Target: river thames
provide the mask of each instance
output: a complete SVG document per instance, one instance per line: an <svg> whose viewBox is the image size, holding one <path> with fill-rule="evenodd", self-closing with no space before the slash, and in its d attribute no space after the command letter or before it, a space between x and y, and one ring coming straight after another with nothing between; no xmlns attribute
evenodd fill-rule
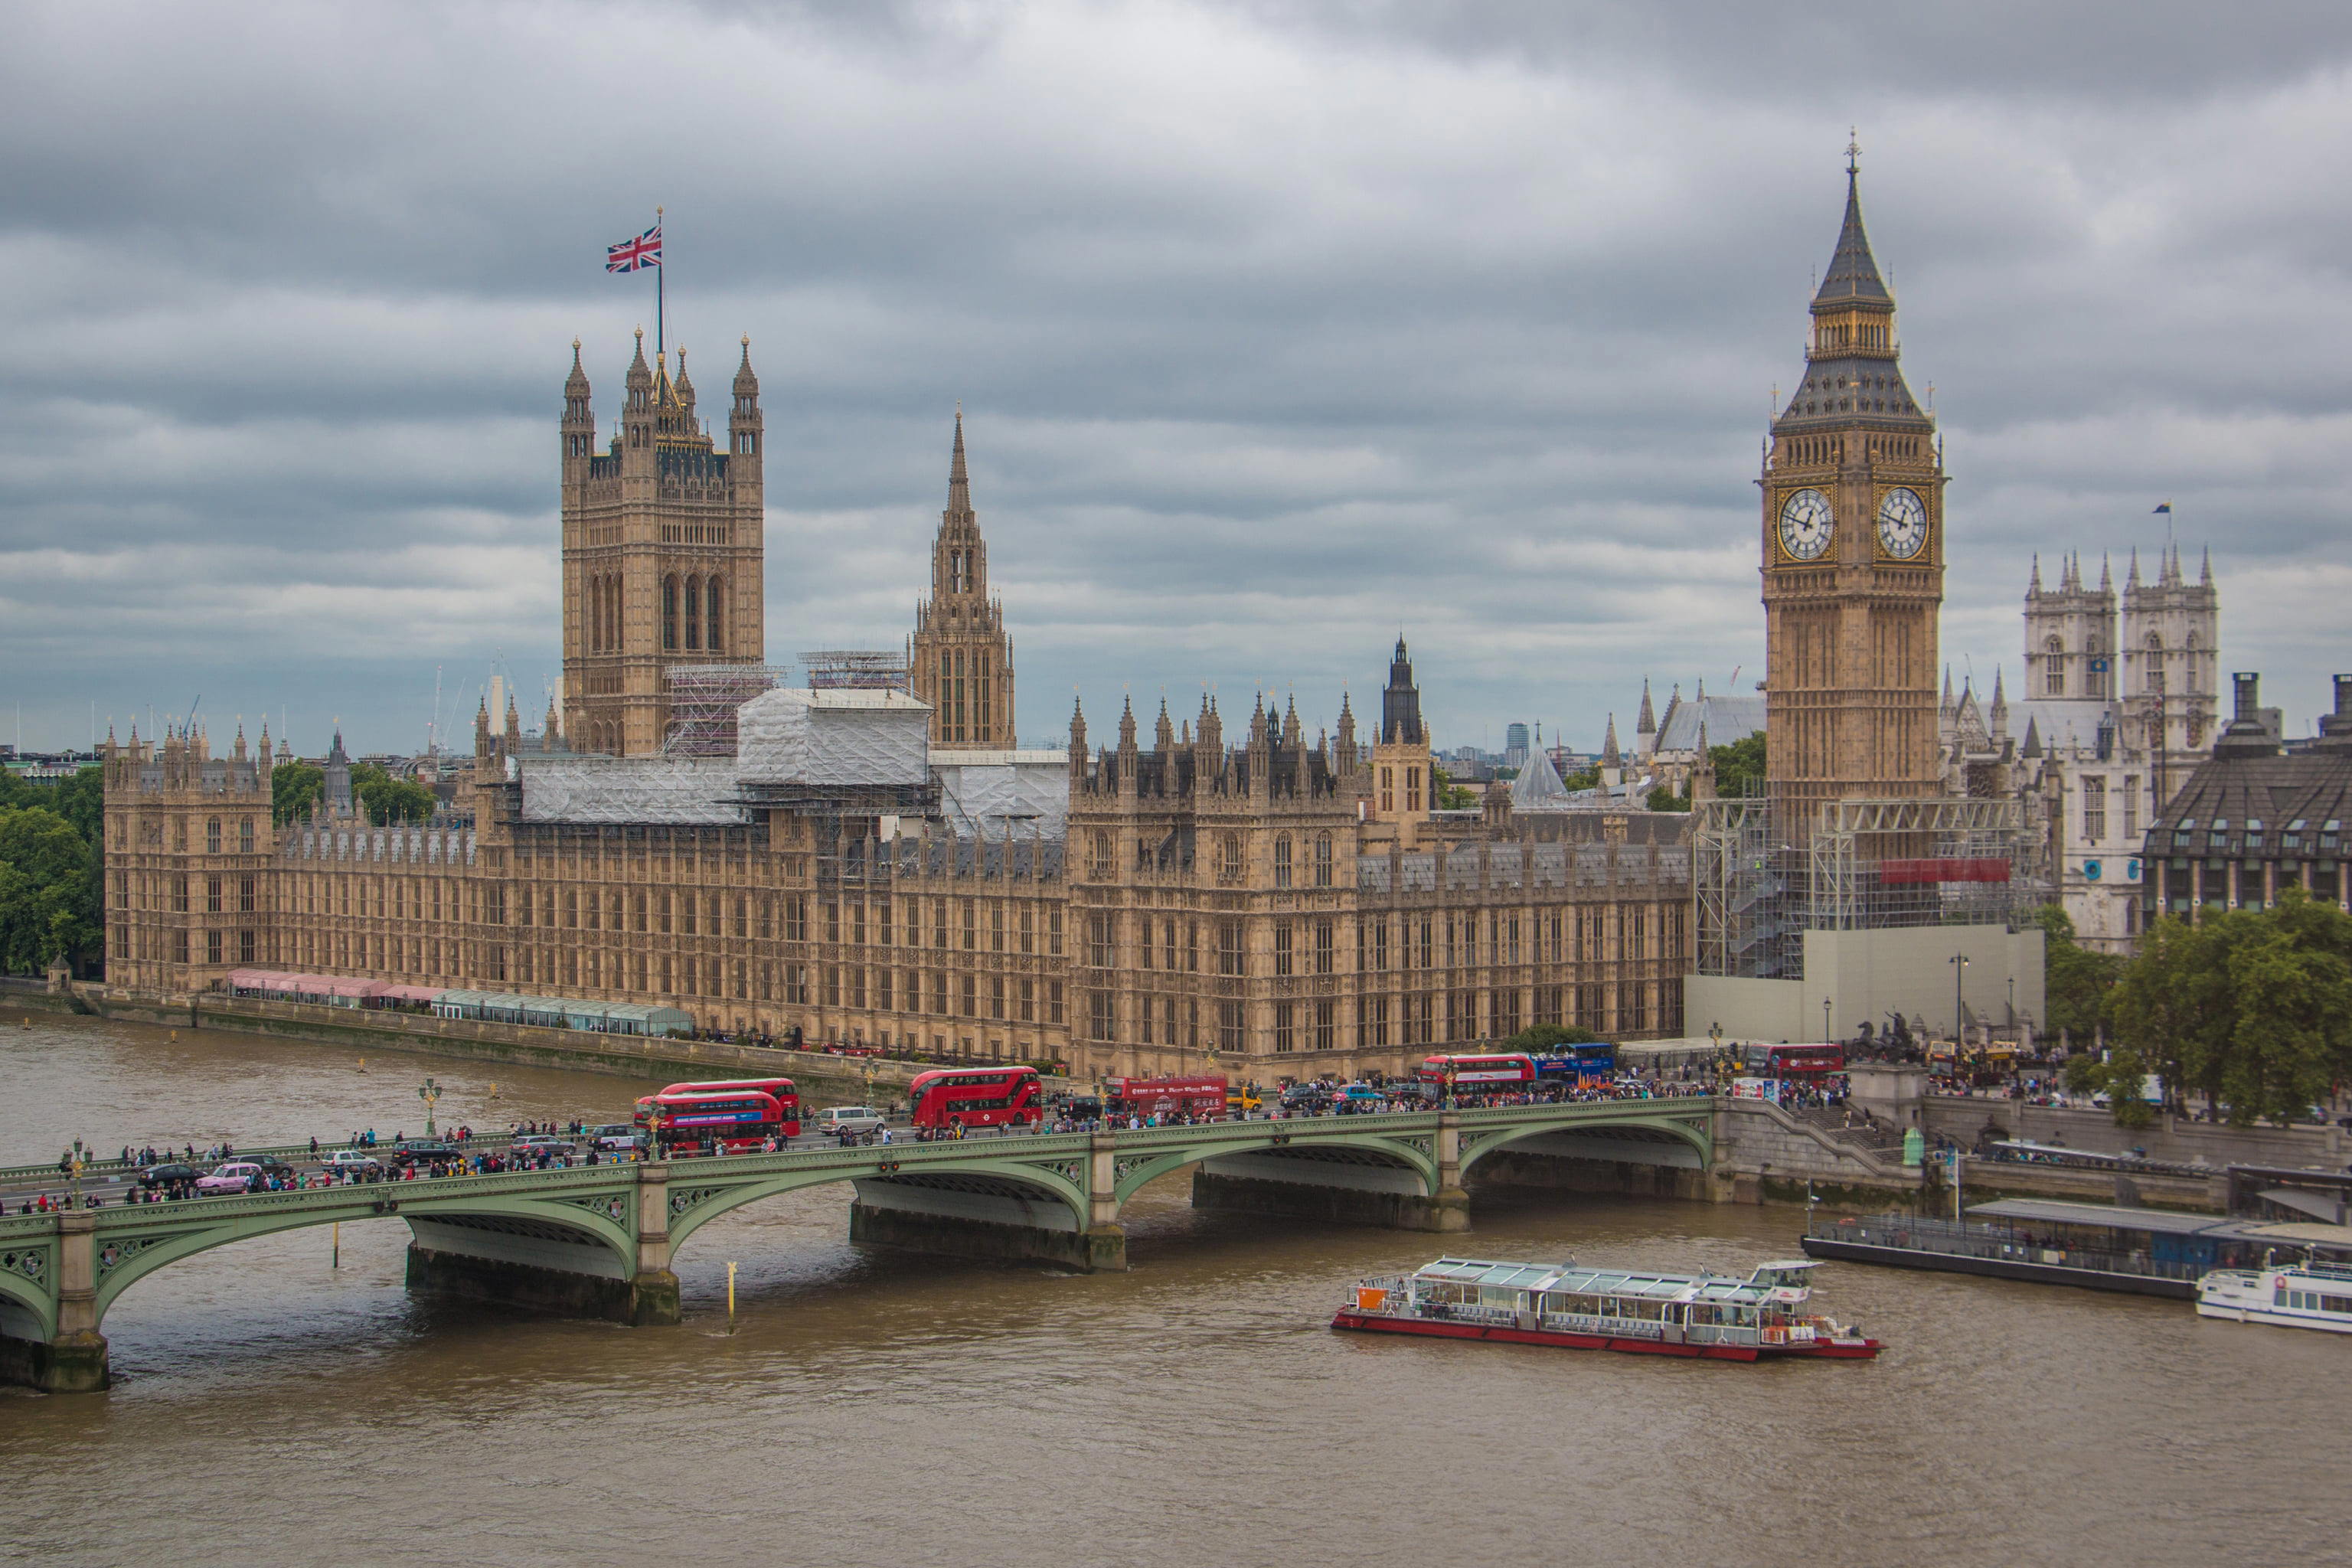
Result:
<svg viewBox="0 0 2352 1568"><path fill-rule="evenodd" d="M2195 1564L2337 1554L2348 1523L2343 1441L2352 1343L2326 1335L2200 1321L2185 1303L1834 1264L1820 1271L1823 1304L1890 1345L1877 1363L1738 1364L1339 1335L1324 1326L1355 1277L1425 1262L1434 1237L1190 1210L1182 1181L1168 1180L1129 1206L1131 1272L1094 1277L852 1247L845 1188L806 1189L712 1222L681 1251L686 1325L640 1331L412 1300L401 1284L407 1227L395 1218L344 1228L339 1270L324 1228L244 1242L172 1266L126 1294L105 1320L118 1385L99 1396L0 1390L1 1560L45 1563L604 1564L629 1559L949 1565L1642 1563ZM422 1131L416 1085L436 1076L443 1123L626 1115L635 1080L400 1054L360 1058L350 1049L38 1015L1 1035L0 1163L49 1159L77 1132L98 1147ZM1795 1250L1801 1211L1479 1190L1472 1255L1737 1271ZM725 1310L728 1261L740 1263L736 1321Z"/></svg>

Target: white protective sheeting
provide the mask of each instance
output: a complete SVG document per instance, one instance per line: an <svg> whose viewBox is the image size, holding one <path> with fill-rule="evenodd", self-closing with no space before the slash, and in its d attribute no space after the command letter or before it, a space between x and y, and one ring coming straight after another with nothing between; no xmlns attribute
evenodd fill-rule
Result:
<svg viewBox="0 0 2352 1568"><path fill-rule="evenodd" d="M742 822L742 813L728 802L734 794L734 760L667 757L621 758L559 755L514 759L521 787L521 817L524 822L566 822L588 824L667 824L687 826L719 826Z"/></svg>
<svg viewBox="0 0 2352 1568"><path fill-rule="evenodd" d="M931 753L931 771L940 784L942 813L958 837L1002 838L1009 829L1017 837L1059 837L1065 833L1068 801L1069 767L1066 753L1053 750L940 751Z"/></svg>
<svg viewBox="0 0 2352 1568"><path fill-rule="evenodd" d="M815 786L920 785L928 783L929 707L902 691L874 689L817 689L778 688L756 697L738 710L735 775L744 785L811 785Z"/></svg>

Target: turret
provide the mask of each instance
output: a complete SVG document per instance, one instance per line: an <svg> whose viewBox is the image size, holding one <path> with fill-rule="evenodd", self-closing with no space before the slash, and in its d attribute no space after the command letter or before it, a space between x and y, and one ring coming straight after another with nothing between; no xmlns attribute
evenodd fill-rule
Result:
<svg viewBox="0 0 2352 1568"><path fill-rule="evenodd" d="M573 362L564 385L564 409L560 426L563 481L568 485L583 481L593 451L595 430L589 382L582 363L580 339L573 339Z"/></svg>
<svg viewBox="0 0 2352 1568"><path fill-rule="evenodd" d="M630 451L650 451L656 414L654 404L655 377L643 354L641 327L635 332L635 352L626 374L623 430L624 447Z"/></svg>
<svg viewBox="0 0 2352 1568"><path fill-rule="evenodd" d="M730 452L738 462L737 479L740 486L743 479L741 465L748 463L754 479L760 473L762 452L763 418L759 403L759 381L749 362L748 334L741 339L741 359L733 380L730 419Z"/></svg>

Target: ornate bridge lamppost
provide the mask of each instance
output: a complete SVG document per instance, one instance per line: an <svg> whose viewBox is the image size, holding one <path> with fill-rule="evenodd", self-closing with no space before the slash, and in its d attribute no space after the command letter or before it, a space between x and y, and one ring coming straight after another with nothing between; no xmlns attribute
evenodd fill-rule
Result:
<svg viewBox="0 0 2352 1568"><path fill-rule="evenodd" d="M436 1080L429 1075L417 1090L417 1096L424 1104L426 1111L425 1137L428 1142L436 1139L435 1108L443 1091Z"/></svg>

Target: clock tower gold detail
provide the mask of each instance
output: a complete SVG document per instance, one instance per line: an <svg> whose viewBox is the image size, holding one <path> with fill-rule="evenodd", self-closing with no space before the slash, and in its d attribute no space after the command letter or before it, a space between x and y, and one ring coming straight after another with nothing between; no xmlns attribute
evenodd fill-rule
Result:
<svg viewBox="0 0 2352 1568"><path fill-rule="evenodd" d="M1913 399L1899 368L1894 300L1874 263L1860 210L1855 148L1849 147L1847 203L1832 261L1811 304L1811 331L1802 384L1776 415L1762 477L1761 588L1767 616L1767 721L1769 783L1787 834L1805 835L1823 803L1846 798L1916 798L1938 793L1935 677L1944 563L1943 474L1934 420Z"/></svg>

